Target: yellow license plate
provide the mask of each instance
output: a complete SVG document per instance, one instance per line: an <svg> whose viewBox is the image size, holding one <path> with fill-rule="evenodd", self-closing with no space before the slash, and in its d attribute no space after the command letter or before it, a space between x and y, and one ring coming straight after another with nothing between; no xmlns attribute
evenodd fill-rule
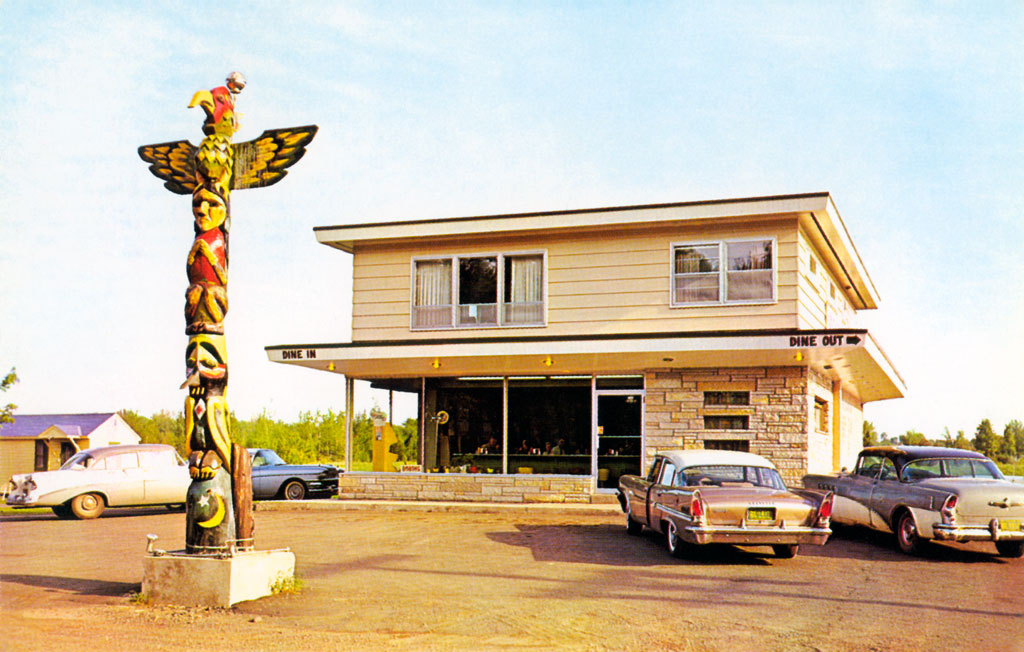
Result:
<svg viewBox="0 0 1024 652"><path fill-rule="evenodd" d="M1000 519L1000 529L1004 531L1010 531L1017 532L1021 531L1021 521L1016 519Z"/></svg>
<svg viewBox="0 0 1024 652"><path fill-rule="evenodd" d="M775 508L749 508L747 511L747 520L756 521L775 521Z"/></svg>

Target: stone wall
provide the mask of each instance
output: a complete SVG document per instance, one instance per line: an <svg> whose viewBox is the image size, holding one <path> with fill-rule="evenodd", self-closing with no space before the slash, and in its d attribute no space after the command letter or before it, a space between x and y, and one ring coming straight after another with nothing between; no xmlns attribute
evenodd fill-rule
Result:
<svg viewBox="0 0 1024 652"><path fill-rule="evenodd" d="M674 449L701 449L708 440L748 440L750 452L765 456L777 466L787 484L798 487L802 476L807 472L808 452L808 371L806 367L781 367L668 369L649 370L646 375L646 396L644 468L658 451ZM750 404L745 406L704 406L705 391L745 391L750 393ZM748 430L706 430L704 424L704 416L748 416Z"/></svg>
<svg viewBox="0 0 1024 652"><path fill-rule="evenodd" d="M343 473L339 479L339 494L341 499L384 500L404 500L530 503L590 503L593 490L593 479L589 476L416 473Z"/></svg>

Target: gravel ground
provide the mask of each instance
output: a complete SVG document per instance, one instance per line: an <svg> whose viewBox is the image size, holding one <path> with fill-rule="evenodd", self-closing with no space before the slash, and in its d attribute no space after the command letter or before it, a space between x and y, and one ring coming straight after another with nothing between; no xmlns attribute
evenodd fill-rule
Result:
<svg viewBox="0 0 1024 652"><path fill-rule="evenodd" d="M891 538L860 530L840 530L825 547L805 546L795 560L775 559L768 548L707 547L682 561L672 559L654 535L627 536L621 514L609 506L574 509L489 509L483 512L448 506L419 506L417 512L385 505L342 505L331 503L262 504L256 520L257 548L290 548L296 553L299 590L220 610L149 605L139 595L146 533L159 534L162 549L184 547L184 515L163 510L113 510L94 521L61 521L50 515L0 515L0 648L12 650L159 650L451 650L846 651L959 650L1024 651L1024 560L998 558L991 544L932 545L923 557L909 558L897 552Z"/></svg>

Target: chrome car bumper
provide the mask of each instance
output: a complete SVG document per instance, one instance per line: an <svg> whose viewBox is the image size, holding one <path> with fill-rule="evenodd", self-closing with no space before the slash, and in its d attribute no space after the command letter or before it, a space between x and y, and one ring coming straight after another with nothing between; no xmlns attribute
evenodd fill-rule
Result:
<svg viewBox="0 0 1024 652"><path fill-rule="evenodd" d="M999 519L992 519L988 525L954 525L942 523L937 523L933 525L934 538L938 540L962 542L973 541L1003 541L1024 540L1024 530L1004 530L999 527Z"/></svg>
<svg viewBox="0 0 1024 652"><path fill-rule="evenodd" d="M33 499L29 500L27 496L14 494L8 496L6 500L6 505L14 507L29 507L36 506L37 499Z"/></svg>
<svg viewBox="0 0 1024 652"><path fill-rule="evenodd" d="M801 544L823 545L832 532L830 528L791 527L746 527L724 526L688 526L679 530L679 537L691 543L699 544L720 543L742 545Z"/></svg>

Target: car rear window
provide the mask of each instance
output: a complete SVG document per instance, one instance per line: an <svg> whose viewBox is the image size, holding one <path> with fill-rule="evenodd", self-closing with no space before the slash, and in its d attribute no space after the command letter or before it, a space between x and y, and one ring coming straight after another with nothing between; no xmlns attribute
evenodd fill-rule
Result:
<svg viewBox="0 0 1024 652"><path fill-rule="evenodd" d="M944 459L928 459L914 460L905 465L902 472L903 481L911 482L940 477L999 479L1004 478L996 466L991 462L987 460L959 458L948 458Z"/></svg>
<svg viewBox="0 0 1024 652"><path fill-rule="evenodd" d="M134 452L129 453L121 453L109 456L105 458L107 470L119 470L139 467L139 462L138 455Z"/></svg>
<svg viewBox="0 0 1024 652"><path fill-rule="evenodd" d="M145 468L155 468L173 466L177 466L174 451L165 449L159 449L157 450L144 450L139 452L140 458L141 466Z"/></svg>
<svg viewBox="0 0 1024 652"><path fill-rule="evenodd" d="M783 490L787 488L776 470L764 467L733 465L700 465L685 468L678 474L676 482L677 486L719 486L730 483L748 483L754 486L765 487Z"/></svg>

